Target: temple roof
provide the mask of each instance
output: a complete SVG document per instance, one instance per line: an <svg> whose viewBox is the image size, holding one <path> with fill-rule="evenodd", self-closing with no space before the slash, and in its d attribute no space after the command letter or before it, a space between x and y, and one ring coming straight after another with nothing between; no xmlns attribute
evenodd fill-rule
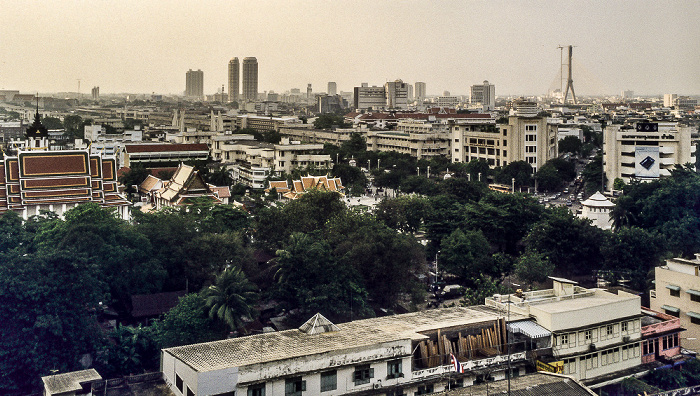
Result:
<svg viewBox="0 0 700 396"><path fill-rule="evenodd" d="M34 138L41 137L48 138L48 131L46 127L40 121L41 117L37 107L37 110L33 124L28 127L26 131L26 136L29 138Z"/></svg>

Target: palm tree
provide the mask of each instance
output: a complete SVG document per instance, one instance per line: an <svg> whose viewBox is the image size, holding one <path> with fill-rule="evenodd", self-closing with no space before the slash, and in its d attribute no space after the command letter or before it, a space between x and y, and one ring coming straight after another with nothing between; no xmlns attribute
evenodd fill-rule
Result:
<svg viewBox="0 0 700 396"><path fill-rule="evenodd" d="M248 280L243 272L239 268L233 267L229 267L222 272L216 279L214 284L205 289L203 293L209 312L209 317L216 318L226 323L233 330L243 325L242 317L250 317L253 311L252 306L257 299L256 286Z"/></svg>

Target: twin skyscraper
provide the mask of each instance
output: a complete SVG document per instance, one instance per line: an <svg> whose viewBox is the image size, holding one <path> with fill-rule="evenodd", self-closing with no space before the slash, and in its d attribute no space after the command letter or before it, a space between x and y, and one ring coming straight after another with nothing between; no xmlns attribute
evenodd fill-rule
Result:
<svg viewBox="0 0 700 396"><path fill-rule="evenodd" d="M256 101L258 94L258 63L256 57L247 57L243 59L242 70L242 77L241 74L239 59L235 57L229 61L228 68L228 98L229 102L244 100L245 101ZM241 96L240 85L242 85L242 94Z"/></svg>

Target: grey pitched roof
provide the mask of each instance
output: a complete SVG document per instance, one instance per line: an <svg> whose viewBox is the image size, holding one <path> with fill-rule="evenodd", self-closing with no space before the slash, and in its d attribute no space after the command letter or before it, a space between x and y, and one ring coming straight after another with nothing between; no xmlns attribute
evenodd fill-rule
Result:
<svg viewBox="0 0 700 396"><path fill-rule="evenodd" d="M361 347L371 347L387 343L411 340L420 340L428 338L422 332L449 327L495 320L501 315L494 311L477 306L468 308L458 307L440 309L354 321L337 325L338 331L313 334L308 334L299 329L295 329L164 349L163 352L170 354L197 371L203 372L300 357Z"/></svg>
<svg viewBox="0 0 700 396"><path fill-rule="evenodd" d="M511 379L511 396L591 396L595 394L583 384L571 378L561 375L546 373L536 373L516 378ZM490 395L494 396L503 395L507 395L507 380L499 381L456 389L439 393L439 395L450 396L481 396Z"/></svg>
<svg viewBox="0 0 700 396"><path fill-rule="evenodd" d="M64 373L42 377L42 381L43 381L47 390L51 394L55 394L77 391L82 389L81 385L87 382L101 380L102 378L95 369L87 369L89 370L73 371L75 372Z"/></svg>

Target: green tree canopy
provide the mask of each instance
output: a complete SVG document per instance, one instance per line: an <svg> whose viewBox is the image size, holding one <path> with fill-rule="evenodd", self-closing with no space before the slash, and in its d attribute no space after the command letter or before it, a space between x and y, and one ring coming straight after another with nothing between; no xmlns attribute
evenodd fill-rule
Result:
<svg viewBox="0 0 700 396"><path fill-rule="evenodd" d="M580 154L581 150L583 144L579 138L575 136L566 136L566 137L558 141L558 151L560 154L567 153L576 154Z"/></svg>
<svg viewBox="0 0 700 396"><path fill-rule="evenodd" d="M534 225L523 241L524 245L534 253L539 253L548 258L550 262L554 264L556 273L567 276L589 274L593 270L599 269L603 260L600 248L605 241L606 234L600 229L592 225L589 220L576 218L565 208L557 208L552 211L539 222Z"/></svg>
<svg viewBox="0 0 700 396"><path fill-rule="evenodd" d="M700 235L697 231L700 227L700 175L691 170L683 168L677 168L670 177L644 183L634 182L624 186L624 193L617 201L612 213L613 224L616 229L626 226L636 226L651 232L658 233L664 240L664 247L673 255L693 258L693 254L700 251Z"/></svg>
<svg viewBox="0 0 700 396"><path fill-rule="evenodd" d="M244 325L243 318L251 318L253 310L253 304L257 301L256 286L248 280L241 269L234 267L229 267L222 272L216 279L214 284L203 290L202 294L209 310L209 317L217 319L228 325L232 331Z"/></svg>
<svg viewBox="0 0 700 396"><path fill-rule="evenodd" d="M659 235L636 227L623 227L607 237L601 249L604 260L604 269L610 272L614 281L625 278L631 281L630 287L636 290L646 290L646 273L660 263L664 250L664 241Z"/></svg>
<svg viewBox="0 0 700 396"><path fill-rule="evenodd" d="M429 208L429 201L425 198L413 196L400 196L395 198L388 198L381 201L376 207L375 212L377 219L383 222L389 227L399 231L416 233L420 228Z"/></svg>
<svg viewBox="0 0 700 396"><path fill-rule="evenodd" d="M177 305L165 314L162 319L154 321L152 325L154 339L160 348L165 348L211 341L222 339L224 336L227 328L216 323L208 314L209 310L206 304L205 298L199 293L190 293L180 298Z"/></svg>
<svg viewBox="0 0 700 396"><path fill-rule="evenodd" d="M542 282L546 280L548 276L552 275L554 268L554 264L550 262L544 254L530 250L526 250L516 261L514 271L516 276L528 284L530 289L535 282Z"/></svg>
<svg viewBox="0 0 700 396"><path fill-rule="evenodd" d="M65 130L65 134L71 139L84 138L84 123L82 117L75 115L69 115L64 118L63 123Z"/></svg>
<svg viewBox="0 0 700 396"><path fill-rule="evenodd" d="M510 185L514 177L515 180L515 185L519 187L532 185L533 168L530 164L524 161L514 161L500 169L496 176L496 180L500 183Z"/></svg>
<svg viewBox="0 0 700 396"><path fill-rule="evenodd" d="M443 268L450 273L456 275L466 284L470 287L475 286L474 282L482 275L500 276L494 271L493 260L491 256L491 248L488 241L480 230L468 230L464 231L457 229L446 238L442 240L439 260Z"/></svg>
<svg viewBox="0 0 700 396"><path fill-rule="evenodd" d="M314 128L319 129L329 129L335 126L342 128L346 128L350 126L349 124L345 123L343 115L338 115L330 113L326 113L318 116L314 122Z"/></svg>
<svg viewBox="0 0 700 396"><path fill-rule="evenodd" d="M334 254L341 264L352 267L362 280L361 284L373 301L386 308L393 308L404 296L414 301L422 298L421 286L418 282L416 275L425 272L425 254L423 248L413 235L397 232L374 219L371 215L354 211L348 211L331 220L328 229L328 240L333 249Z"/></svg>
<svg viewBox="0 0 700 396"><path fill-rule="evenodd" d="M277 297L291 307L300 307L306 314L318 312L330 318L361 318L373 315L367 304L367 291L361 287L359 277L351 265L337 260L328 243L320 237L319 233L313 234L293 233L284 249L278 252L278 270L276 275L278 280Z"/></svg>
<svg viewBox="0 0 700 396"><path fill-rule="evenodd" d="M152 256L151 245L146 237L138 232L128 223L118 218L113 210L104 208L95 203L86 203L64 213L65 220L51 223L52 227L48 227L36 234L35 239L38 250L46 252L65 250L81 253L98 266L100 273L109 286L111 295L116 308L121 311L128 311L130 306L130 295L159 292L167 274Z"/></svg>
<svg viewBox="0 0 700 396"><path fill-rule="evenodd" d="M41 123L48 129L63 129L63 124L60 119L55 117L46 116L41 119Z"/></svg>
<svg viewBox="0 0 700 396"><path fill-rule="evenodd" d="M94 352L101 336L95 323L95 313L99 308L99 303L104 300L107 289L101 279L99 268L82 254L64 249L54 249L33 253L24 253L18 250L0 254L0 317L4 318L0 322L0 393L20 392L24 394L39 391L41 387L40 377L50 374L54 369L62 373L82 368L78 361L84 354Z"/></svg>

